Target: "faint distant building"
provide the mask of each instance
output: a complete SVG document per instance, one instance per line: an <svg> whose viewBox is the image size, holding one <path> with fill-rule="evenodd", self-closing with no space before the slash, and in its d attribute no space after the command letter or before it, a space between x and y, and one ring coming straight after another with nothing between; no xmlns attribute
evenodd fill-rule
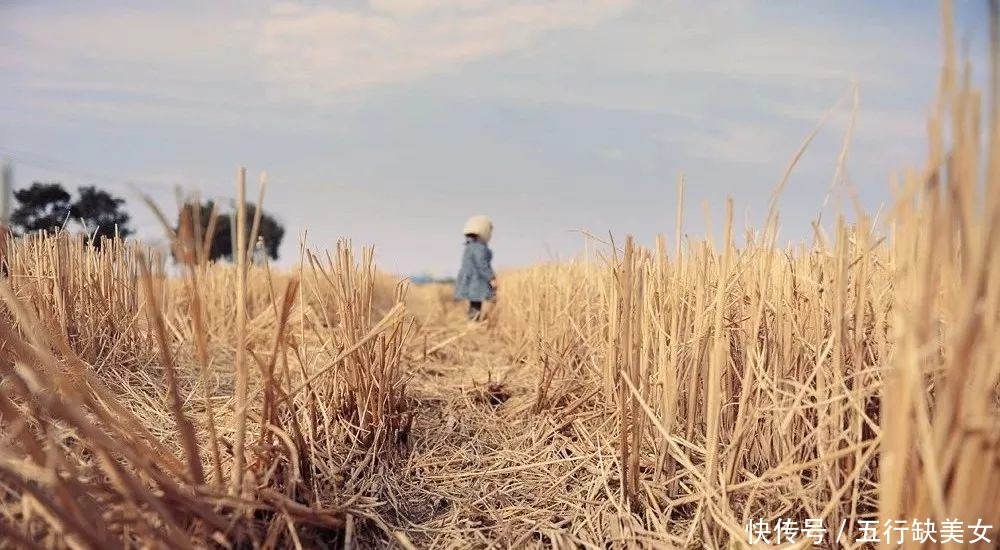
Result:
<svg viewBox="0 0 1000 550"><path fill-rule="evenodd" d="M429 284L434 282L434 277L430 274L425 273L411 276L410 275L409 279L413 284L420 285Z"/></svg>

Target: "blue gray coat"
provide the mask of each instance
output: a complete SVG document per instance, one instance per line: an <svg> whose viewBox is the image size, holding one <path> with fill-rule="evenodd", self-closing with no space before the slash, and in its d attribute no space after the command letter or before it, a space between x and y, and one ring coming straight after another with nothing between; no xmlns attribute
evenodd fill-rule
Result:
<svg viewBox="0 0 1000 550"><path fill-rule="evenodd" d="M456 280L455 297L459 299L474 301L481 301L492 300L496 295L489 283L496 276L491 266L492 252L483 241L473 239L466 243L458 276Z"/></svg>

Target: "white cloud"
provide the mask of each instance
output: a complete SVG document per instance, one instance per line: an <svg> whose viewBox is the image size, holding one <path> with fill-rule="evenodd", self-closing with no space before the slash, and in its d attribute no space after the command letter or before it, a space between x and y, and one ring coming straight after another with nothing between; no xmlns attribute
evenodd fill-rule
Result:
<svg viewBox="0 0 1000 550"><path fill-rule="evenodd" d="M340 99L345 94L384 85L400 83L455 69L469 62L528 46L541 34L557 30L590 26L617 15L630 4L632 0L549 0L529 2L489 2L482 0L371 0L370 9L361 11L301 4L284 3L272 10L262 25L259 47L268 79L280 95L288 98L327 101Z"/></svg>
<svg viewBox="0 0 1000 550"><path fill-rule="evenodd" d="M733 122L727 125L718 132L693 133L677 138L666 137L662 140L680 144L689 157L736 163L770 165L789 153L790 143L770 127Z"/></svg>
<svg viewBox="0 0 1000 550"><path fill-rule="evenodd" d="M374 11L381 13L393 15L410 15L448 9L465 11L489 9L491 3L490 0L370 0L369 3Z"/></svg>
<svg viewBox="0 0 1000 550"><path fill-rule="evenodd" d="M819 20L796 26L766 21L742 2L722 2L706 5L679 0L654 4L625 0L376 0L341 2L354 8L292 0L267 4L209 5L195 15L188 6L146 8L141 10L61 10L12 20L13 36L25 39L7 49L0 35L0 67L14 76L13 93L23 93L29 103L109 103L93 113L111 112L117 104L136 111L130 101L145 101L149 112L161 106L167 118L193 110L210 119L234 111L253 111L256 117L275 103L318 108L362 97L376 88L405 85L449 72L449 77L433 79L438 91L451 97L502 98L682 114L693 118L713 113L710 103L724 98L711 90L724 77L726 86L766 82L805 95L819 88L836 91L853 78L861 79L863 94L877 83L905 78L912 57L925 55L913 38L902 31L897 39L879 41L872 30L854 32ZM553 30L588 29L552 39ZM37 91L56 92L63 97L36 97ZM746 101L737 88L729 102ZM74 91L95 93L68 101ZM488 58L474 71L460 69ZM614 24L600 24L621 16Z"/></svg>
<svg viewBox="0 0 1000 550"><path fill-rule="evenodd" d="M592 26L622 13L633 0L522 0L507 2L480 0L370 0L359 7L347 8L295 1L243 6L209 5L196 14L183 5L132 10L24 10L10 22L14 32L0 37L0 65L17 84L13 90L30 98L39 91L69 94L74 92L127 93L135 96L148 95L152 106L164 98L202 104L208 117L216 111L211 105L229 106L234 98L239 103L303 102L318 106L355 99L377 87L404 84L499 54L526 48L547 32Z"/></svg>
<svg viewBox="0 0 1000 550"><path fill-rule="evenodd" d="M926 122L921 112L917 111L885 108L878 109L866 106L862 97L854 123L854 135L862 138L876 136L887 139L922 139L926 137ZM822 117L825 107L801 105L785 105L777 109L778 114L794 120L811 121L819 121ZM847 105L829 118L829 125L841 132L846 131L852 117L851 108Z"/></svg>

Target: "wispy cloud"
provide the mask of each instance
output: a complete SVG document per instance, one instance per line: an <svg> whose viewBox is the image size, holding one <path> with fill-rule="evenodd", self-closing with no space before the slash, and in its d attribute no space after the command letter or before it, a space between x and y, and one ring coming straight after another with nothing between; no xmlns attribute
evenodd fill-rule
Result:
<svg viewBox="0 0 1000 550"><path fill-rule="evenodd" d="M876 136L887 139L921 139L926 137L926 121L911 110L885 107L877 108L866 106L863 101L856 114L851 112L850 106L840 109L829 118L829 125L841 131L845 131L853 116L854 119L854 133L861 137ZM774 110L777 115L793 120L808 121L820 121L827 108L814 104L804 102L802 103L776 106Z"/></svg>
<svg viewBox="0 0 1000 550"><path fill-rule="evenodd" d="M773 165L777 160L786 156L788 148L793 146L786 137L766 125L756 125L734 122L727 124L716 131L695 131L682 136L671 135L661 137L662 141L679 145L689 157L720 162L746 164Z"/></svg>
<svg viewBox="0 0 1000 550"><path fill-rule="evenodd" d="M79 115L102 117L120 107L125 117L141 113L155 118L155 107L162 107L163 119L194 109L213 119L235 108L257 111L287 104L323 107L361 98L367 93L386 86L403 85L433 75L458 70L467 64L531 46L535 39L553 31L584 28L617 16L629 7L633 0L547 0L500 2L477 0L372 0L345 8L304 2L248 4L236 10L213 5L194 15L189 6L147 8L138 10L50 10L34 5L11 18L0 41L0 65L16 83L8 92L19 94L28 105L49 104L56 113L79 108Z"/></svg>
<svg viewBox="0 0 1000 550"><path fill-rule="evenodd" d="M301 100L335 101L347 93L408 81L458 68L464 64L490 56L528 46L535 37L554 30L590 26L618 14L630 4L630 0L548 0L529 2L489 2L482 0L372 0L367 10L348 10L310 4L284 3L274 6L262 24L258 51L263 58L268 79L279 95Z"/></svg>

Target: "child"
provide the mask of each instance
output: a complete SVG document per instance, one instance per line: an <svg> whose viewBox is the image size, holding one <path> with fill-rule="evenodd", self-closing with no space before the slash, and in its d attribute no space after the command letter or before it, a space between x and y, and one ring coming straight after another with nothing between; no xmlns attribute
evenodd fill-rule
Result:
<svg viewBox="0 0 1000 550"><path fill-rule="evenodd" d="M482 319L482 301L494 300L497 283L495 275L491 266L492 252L487 245L492 234L493 224L486 216L472 216L466 223L463 230L466 240L461 267L456 282L455 296L459 299L468 300L470 304L468 314L469 320L476 321Z"/></svg>

